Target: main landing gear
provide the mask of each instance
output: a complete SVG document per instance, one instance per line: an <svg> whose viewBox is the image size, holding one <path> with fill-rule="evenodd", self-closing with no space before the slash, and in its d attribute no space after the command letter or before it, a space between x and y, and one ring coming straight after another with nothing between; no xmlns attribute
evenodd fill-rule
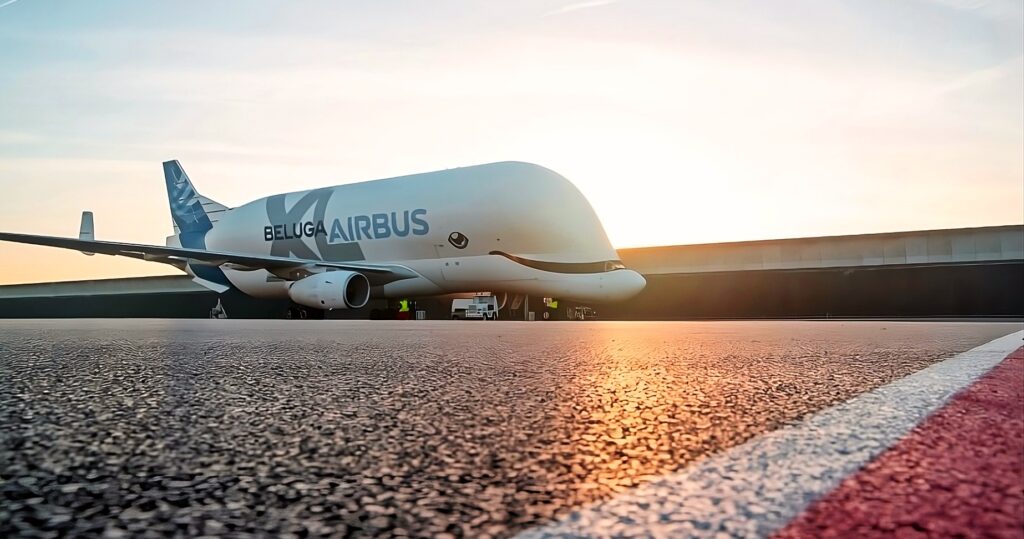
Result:
<svg viewBox="0 0 1024 539"><path fill-rule="evenodd" d="M284 319L298 319L303 320L307 319L314 320L323 320L325 317L325 311L323 310L310 308L303 306L293 305L288 308L284 314Z"/></svg>

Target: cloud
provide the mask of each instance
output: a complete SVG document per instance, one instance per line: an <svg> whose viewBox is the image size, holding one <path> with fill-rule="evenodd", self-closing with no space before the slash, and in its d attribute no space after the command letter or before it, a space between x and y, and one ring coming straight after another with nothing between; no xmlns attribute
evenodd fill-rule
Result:
<svg viewBox="0 0 1024 539"><path fill-rule="evenodd" d="M346 34L343 39L285 32L262 35L204 27L12 29L7 35L22 50L46 53L11 57L0 72L6 106L0 109L0 226L55 234L75 229L82 200L119 202L128 191L150 203L116 216L127 240L152 241L166 231L166 206L158 162L178 157L210 197L232 204L275 192L513 158L540 163L573 179L599 212L616 246L932 227L1020 220L1022 195L1020 90L1024 66L1019 48L1019 30L1001 31L967 0L962 14L926 0L954 23L932 32L882 32L894 20L869 10L857 16L882 18L880 25L864 25L830 7L802 10L803 19L756 11L738 20L733 8L652 9L650 5L606 0L563 0L527 9L500 31L457 32L409 41ZM63 192L64 206L46 212L70 216L67 224L40 219L31 202ZM581 24L560 24L569 18L537 20L540 12L555 15L611 4L615 7L583 14ZM712 201L688 206L684 224L668 218L679 213L679 199ZM623 29L613 13L622 10L639 20ZM660 237L634 224L656 219ZM108 186L108 196L91 191L97 182Z"/></svg>
<svg viewBox="0 0 1024 539"><path fill-rule="evenodd" d="M928 0L931 2L957 11L975 14L1010 25L1019 26L1020 22L1024 16L1024 5L1018 0Z"/></svg>
<svg viewBox="0 0 1024 539"><path fill-rule="evenodd" d="M30 144L44 141L41 137L36 134L22 131L0 130L0 144L10 145L21 144Z"/></svg>
<svg viewBox="0 0 1024 539"><path fill-rule="evenodd" d="M580 2L563 6L555 10L545 13L545 17L550 16L559 15L575 11L609 5L614 3L618 0L592 0L590 1Z"/></svg>
<svg viewBox="0 0 1024 539"><path fill-rule="evenodd" d="M1024 71L1024 56L1019 56L1000 64L971 71L958 77L952 81L937 88L935 94L939 97L969 89L999 87L1005 84L1004 81Z"/></svg>

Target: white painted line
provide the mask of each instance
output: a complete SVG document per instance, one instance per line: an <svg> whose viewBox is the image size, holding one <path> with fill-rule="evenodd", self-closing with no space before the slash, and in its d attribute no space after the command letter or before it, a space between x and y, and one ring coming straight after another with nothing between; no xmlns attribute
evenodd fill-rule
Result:
<svg viewBox="0 0 1024 539"><path fill-rule="evenodd" d="M519 538L598 536L711 537L721 534L737 537L765 537L785 526L814 500L830 492L845 478L887 449L955 395L1000 363L1005 357L1024 344L1024 331L1018 331L933 365L914 374L858 396L846 402L818 412L793 425L764 434L745 443L699 461L681 471L635 489L613 499L582 508L550 524L520 533Z"/></svg>

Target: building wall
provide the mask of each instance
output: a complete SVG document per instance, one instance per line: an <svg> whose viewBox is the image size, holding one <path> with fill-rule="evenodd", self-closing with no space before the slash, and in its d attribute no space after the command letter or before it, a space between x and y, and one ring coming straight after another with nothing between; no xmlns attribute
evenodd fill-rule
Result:
<svg viewBox="0 0 1024 539"><path fill-rule="evenodd" d="M624 249L619 250L620 257L626 265L646 275L738 271L839 268L870 266L941 264L962 264L980 262L1024 261L1024 225L1001 226L829 237L807 238Z"/></svg>
<svg viewBox="0 0 1024 539"><path fill-rule="evenodd" d="M623 262L644 274L649 284L641 294L625 303L594 306L602 319L670 320L675 319L822 317L1024 317L1024 225L965 229L630 249L619 251ZM203 318L217 302L219 296L191 282L187 276L158 277L0 286L0 318L69 317L136 317ZM229 318L281 318L288 309L289 301L257 300L233 290L220 296ZM375 300L363 309L331 311L327 318L387 318L387 301ZM417 302L432 320L450 317L450 298L422 298ZM530 308L541 319L543 298L530 297ZM503 318L524 319L523 309L503 312ZM570 307L574 304L562 300L560 307ZM558 318L566 311L548 313Z"/></svg>
<svg viewBox="0 0 1024 539"><path fill-rule="evenodd" d="M640 295L623 304L600 306L599 311L602 319L674 320L678 319L826 317L1024 317L1024 262L949 265L835 268L806 270L785 270L663 274L647 275L648 285Z"/></svg>
<svg viewBox="0 0 1024 539"><path fill-rule="evenodd" d="M648 287L639 295L628 302L595 306L601 320L680 320L684 319L834 317L1024 317L1024 263L983 263L963 265L910 266L661 274L647 275ZM77 296L0 298L0 318L110 317L205 318L219 297L209 290L188 292L140 293ZM287 301L257 300L235 291L219 296L230 318L282 318L289 305ZM377 299L363 309L331 311L326 318L381 318L387 303ZM429 319L448 319L451 300L440 298L419 299L418 308L427 311ZM540 321L543 310L542 298L530 297L530 307ZM501 313L504 319L524 319L523 311ZM573 302L562 301L560 307L572 307ZM551 314L557 318L565 316L563 311Z"/></svg>

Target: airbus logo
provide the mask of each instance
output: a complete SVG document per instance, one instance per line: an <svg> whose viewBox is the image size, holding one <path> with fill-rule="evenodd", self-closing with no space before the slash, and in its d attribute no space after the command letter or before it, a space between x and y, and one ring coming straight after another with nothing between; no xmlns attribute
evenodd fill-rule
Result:
<svg viewBox="0 0 1024 539"><path fill-rule="evenodd" d="M322 220L274 224L264 227L264 241L277 241L308 237L327 237L329 243L348 242L382 239L393 237L419 236L426 235L429 231L429 224L426 220L427 210L423 209L398 211L350 216L343 220L337 217L329 224Z"/></svg>

